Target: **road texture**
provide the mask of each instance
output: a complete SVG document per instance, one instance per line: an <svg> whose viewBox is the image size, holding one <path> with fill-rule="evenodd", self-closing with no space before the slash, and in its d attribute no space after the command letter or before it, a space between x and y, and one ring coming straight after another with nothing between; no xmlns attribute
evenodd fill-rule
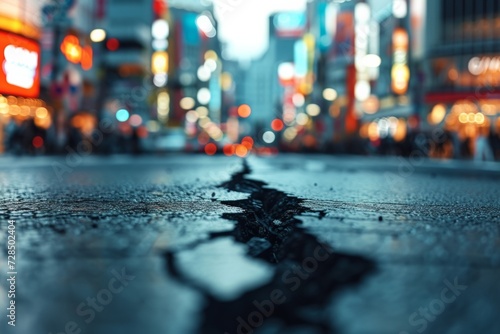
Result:
<svg viewBox="0 0 500 334"><path fill-rule="evenodd" d="M379 158L280 155L276 157L242 159L183 155L158 157L62 158L0 158L0 243L7 245L8 220L16 220L16 327L8 326L7 250L4 246L0 258L0 308L2 312L0 333L51 334L264 333L408 334L413 333L498 333L500 326L500 165L493 163L483 164Z"/></svg>

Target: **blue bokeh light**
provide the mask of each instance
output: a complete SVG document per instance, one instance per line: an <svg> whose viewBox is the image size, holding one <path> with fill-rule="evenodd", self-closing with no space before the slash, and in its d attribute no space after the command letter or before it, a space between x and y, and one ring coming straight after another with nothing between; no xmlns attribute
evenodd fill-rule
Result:
<svg viewBox="0 0 500 334"><path fill-rule="evenodd" d="M116 112L116 119L121 122L126 122L129 118L130 114L129 113L126 109L121 109Z"/></svg>

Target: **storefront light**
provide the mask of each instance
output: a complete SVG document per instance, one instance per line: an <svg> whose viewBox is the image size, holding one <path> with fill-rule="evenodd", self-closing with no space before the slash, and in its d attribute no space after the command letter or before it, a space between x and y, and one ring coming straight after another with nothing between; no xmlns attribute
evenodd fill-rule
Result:
<svg viewBox="0 0 500 334"><path fill-rule="evenodd" d="M475 115L475 123L479 125L481 125L485 123L485 116L481 113L479 113Z"/></svg>
<svg viewBox="0 0 500 334"><path fill-rule="evenodd" d="M475 121L475 114L473 113L469 113L468 116L468 122L470 123L474 123Z"/></svg>
<svg viewBox="0 0 500 334"><path fill-rule="evenodd" d="M439 105L434 106L428 118L429 123L433 125L436 125L442 122L446 114L446 109L445 105L441 104L437 104Z"/></svg>

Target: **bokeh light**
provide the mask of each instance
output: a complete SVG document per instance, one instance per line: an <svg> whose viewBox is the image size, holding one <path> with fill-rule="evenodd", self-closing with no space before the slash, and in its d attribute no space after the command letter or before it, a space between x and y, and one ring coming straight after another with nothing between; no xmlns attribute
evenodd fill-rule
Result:
<svg viewBox="0 0 500 334"><path fill-rule="evenodd" d="M112 51L116 51L119 47L120 43L119 43L118 39L114 38L110 38L106 43L106 46L108 50Z"/></svg>
<svg viewBox="0 0 500 334"><path fill-rule="evenodd" d="M298 124L303 126L305 125L309 122L309 118L307 114L303 113L299 113L296 118L297 125Z"/></svg>
<svg viewBox="0 0 500 334"><path fill-rule="evenodd" d="M121 109L116 112L116 119L120 122L125 122L129 119L130 115L127 109Z"/></svg>
<svg viewBox="0 0 500 334"><path fill-rule="evenodd" d="M282 131L284 127L284 125L283 121L279 119L276 119L272 121L271 126L272 130L277 132Z"/></svg>
<svg viewBox="0 0 500 334"><path fill-rule="evenodd" d="M302 107L305 103L305 99L303 95L299 93L297 93L293 95L292 100L293 104L297 107Z"/></svg>
<svg viewBox="0 0 500 334"><path fill-rule="evenodd" d="M197 111L191 110L186 113L186 121L191 123L195 123L199 119Z"/></svg>
<svg viewBox="0 0 500 334"><path fill-rule="evenodd" d="M90 34L90 38L92 42L98 43L104 41L106 37L106 33L105 30L101 29L94 29Z"/></svg>
<svg viewBox="0 0 500 334"><path fill-rule="evenodd" d="M169 27L168 23L164 20L163 19L159 19L152 23L152 37L156 39L165 39L168 37L169 33Z"/></svg>
<svg viewBox="0 0 500 334"><path fill-rule="evenodd" d="M252 111L250 106L246 104L242 104L238 109L238 115L242 118L248 118L251 114Z"/></svg>
<svg viewBox="0 0 500 334"><path fill-rule="evenodd" d="M197 96L198 102L201 104L206 105L210 102L211 98L211 94L209 89L204 87L204 88L199 89Z"/></svg>
<svg viewBox="0 0 500 334"><path fill-rule="evenodd" d="M196 103L194 99L190 97L185 97L181 99L180 104L181 108L186 109L184 110L189 110L194 108L196 104Z"/></svg>
<svg viewBox="0 0 500 334"><path fill-rule="evenodd" d="M247 148L249 150L253 149L254 141L251 137L247 136L242 139L241 144Z"/></svg>
<svg viewBox="0 0 500 334"><path fill-rule="evenodd" d="M320 107L316 104L310 104L306 107L306 111L309 116L314 117L318 116L319 115L321 111Z"/></svg>
<svg viewBox="0 0 500 334"><path fill-rule="evenodd" d="M263 135L263 141L268 144L270 144L274 142L276 138L275 134L271 131L266 131Z"/></svg>
<svg viewBox="0 0 500 334"><path fill-rule="evenodd" d="M442 122L446 114L446 109L445 105L441 104L439 104L435 106L434 107L429 115L428 120L430 124L436 125Z"/></svg>
<svg viewBox="0 0 500 334"><path fill-rule="evenodd" d="M43 119L47 117L48 115L48 110L46 108L42 107L38 108L37 107L35 114L37 118Z"/></svg>
<svg viewBox="0 0 500 334"><path fill-rule="evenodd" d="M200 118L204 118L208 116L209 112L208 108L204 107L205 106L201 106L197 108L196 111L199 117Z"/></svg>
<svg viewBox="0 0 500 334"><path fill-rule="evenodd" d="M199 67L197 72L197 76L200 81L205 82L209 81L211 76L211 72L209 68L207 66L203 65Z"/></svg>
<svg viewBox="0 0 500 334"><path fill-rule="evenodd" d="M338 96L338 94L336 90L332 88L326 88L323 92L323 98L328 101L334 101Z"/></svg>
<svg viewBox="0 0 500 334"><path fill-rule="evenodd" d="M204 149L206 154L211 156L216 154L217 150L217 146L213 143L209 143L207 144L206 144Z"/></svg>
<svg viewBox="0 0 500 334"><path fill-rule="evenodd" d="M135 114L131 116L129 121L131 126L137 127L141 125L143 121L141 116L139 115Z"/></svg>
<svg viewBox="0 0 500 334"><path fill-rule="evenodd" d="M235 153L235 146L232 144L226 144L223 149L223 153L227 156L233 156Z"/></svg>
<svg viewBox="0 0 500 334"><path fill-rule="evenodd" d="M38 148L36 149L43 147L44 143L44 142L43 138L39 136L35 136L32 141L32 143L33 147Z"/></svg>
<svg viewBox="0 0 500 334"><path fill-rule="evenodd" d="M242 158L247 156L248 152L248 148L243 145L237 145L236 148L235 152L237 156Z"/></svg>

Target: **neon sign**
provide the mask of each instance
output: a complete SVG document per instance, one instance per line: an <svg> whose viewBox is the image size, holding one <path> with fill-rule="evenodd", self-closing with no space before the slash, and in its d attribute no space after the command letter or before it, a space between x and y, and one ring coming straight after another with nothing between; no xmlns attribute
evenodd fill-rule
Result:
<svg viewBox="0 0 500 334"><path fill-rule="evenodd" d="M474 75L479 75L491 72L495 73L500 72L500 56L495 57L474 57L469 61L468 66L469 72Z"/></svg>
<svg viewBox="0 0 500 334"><path fill-rule="evenodd" d="M10 94L25 97L38 97L39 93L39 77L40 49L37 43L24 37L13 34L0 31L0 93L5 94Z"/></svg>
<svg viewBox="0 0 500 334"><path fill-rule="evenodd" d="M391 71L392 83L392 91L396 94L401 95L405 94L408 90L409 86L410 74L410 70L408 66L408 60L409 38L408 33L405 29L401 28L396 28L393 33L393 66Z"/></svg>

